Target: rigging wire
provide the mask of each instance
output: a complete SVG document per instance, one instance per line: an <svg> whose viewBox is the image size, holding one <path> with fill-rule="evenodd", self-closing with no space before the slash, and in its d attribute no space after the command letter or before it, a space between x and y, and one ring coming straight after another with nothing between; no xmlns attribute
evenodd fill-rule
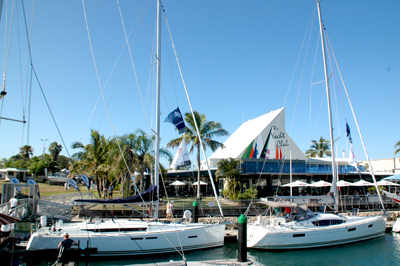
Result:
<svg viewBox="0 0 400 266"><path fill-rule="evenodd" d="M289 85L283 104L283 106L285 106L292 84L302 52L307 39L307 35L309 35L307 44L306 55L307 53L311 36L312 27L314 23L314 19L316 12L316 8L314 8L307 27L299 53ZM285 165L285 161L283 160L281 164L281 170L279 171L278 178L279 181L277 191L276 189L275 195L278 193L279 187L281 183L283 171ZM299 85L293 116L291 126L289 133L289 137L290 136L293 124L294 118L295 113L298 100L299 97L300 85ZM265 157L259 176L258 180L256 183L256 187L260 182L262 174L264 171L266 165L267 159L267 157ZM304 58L303 69L301 76L302 77L304 70L305 59ZM279 116L277 124L278 125L282 116ZM253 201L255 196L253 195L251 199L251 204ZM284 153L287 153L288 147L287 145L286 147L286 152ZM270 136L274 138L276 137L274 136Z"/></svg>
<svg viewBox="0 0 400 266"><path fill-rule="evenodd" d="M197 124L195 116L193 110L188 92L181 67L172 37L167 17L167 15L164 9L163 10L164 14L169 33L170 34L171 42L174 52L175 56L178 66L182 81L190 108L197 134L200 145L202 149L203 156L205 160L207 167L208 172L214 192L222 218L224 217L221 205L216 191L212 173L211 173L208 160L204 150L204 148ZM200 170L200 165L198 167Z"/></svg>
<svg viewBox="0 0 400 266"><path fill-rule="evenodd" d="M6 91L6 79L8 67L8 62L10 50L11 36L13 23L14 11L15 0L13 2L11 14L11 21L9 34L8 41L8 45L7 42L7 29L8 31L7 24L7 16L6 14L5 29L5 48L4 65L3 80L3 84L1 88L1 90L2 96ZM0 116L2 116L4 104L5 97L2 97L2 103L1 105ZM8 2L6 2L6 13L7 11ZM1 125L1 118L0 120L0 127Z"/></svg>
<svg viewBox="0 0 400 266"><path fill-rule="evenodd" d="M107 115L108 115L111 126L114 133L114 137L117 144L119 150L122 155L123 160L128 172L131 178L132 174L127 163L122 151L120 144L120 142L115 131L108 108L107 103L105 99L104 92L100 79L99 72L97 66L91 39L90 34L87 18L86 14L86 10L84 0L82 0L84 15L86 26L88 37L90 47L92 55L92 57L95 69L98 82L101 93L105 107L107 111ZM140 193L139 195L143 202L144 202L144 200L141 195ZM149 211L148 207L145 203L146 210ZM135 188L136 188L136 184L134 183L135 184ZM126 37L126 33L125 31L125 35Z"/></svg>

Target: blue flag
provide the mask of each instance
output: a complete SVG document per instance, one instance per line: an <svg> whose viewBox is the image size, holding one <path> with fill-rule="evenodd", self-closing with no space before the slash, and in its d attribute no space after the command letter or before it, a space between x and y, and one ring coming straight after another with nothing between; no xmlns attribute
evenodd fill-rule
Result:
<svg viewBox="0 0 400 266"><path fill-rule="evenodd" d="M349 126L346 120L346 137L350 138L349 139L349 142L352 143L353 143L351 136L351 134Z"/></svg>
<svg viewBox="0 0 400 266"><path fill-rule="evenodd" d="M27 184L32 184L37 185L37 182L35 180L31 179L30 178L27 182ZM37 194L40 199L40 196L39 185L38 188Z"/></svg>
<svg viewBox="0 0 400 266"><path fill-rule="evenodd" d="M88 189L90 188L89 179L87 176L88 175L83 174L82 176L81 174L81 178L84 183Z"/></svg>
<svg viewBox="0 0 400 266"><path fill-rule="evenodd" d="M68 184L74 188L79 191L78 185L77 185L76 181L72 179L68 179Z"/></svg>
<svg viewBox="0 0 400 266"><path fill-rule="evenodd" d="M169 114L166 118L164 122L169 122L175 125L179 132L179 134L181 134L187 131L182 115L178 106L176 109Z"/></svg>

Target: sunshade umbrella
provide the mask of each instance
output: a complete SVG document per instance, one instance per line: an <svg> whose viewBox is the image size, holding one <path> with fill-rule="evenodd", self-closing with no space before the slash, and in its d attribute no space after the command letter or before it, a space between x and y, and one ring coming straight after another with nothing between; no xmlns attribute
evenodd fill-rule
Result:
<svg viewBox="0 0 400 266"><path fill-rule="evenodd" d="M321 180L317 182L311 184L310 186L315 187L327 187L332 185L331 183Z"/></svg>
<svg viewBox="0 0 400 266"><path fill-rule="evenodd" d="M207 185L207 183L202 181L200 181L200 185ZM195 182L195 183L192 184L195 185L197 186L198 184L198 182Z"/></svg>
<svg viewBox="0 0 400 266"><path fill-rule="evenodd" d="M338 187L353 186L353 183L348 182L343 180L341 180L337 182L336 185Z"/></svg>
<svg viewBox="0 0 400 266"><path fill-rule="evenodd" d="M282 187L299 187L310 186L310 184L297 180L297 181L283 185Z"/></svg>
<svg viewBox="0 0 400 266"><path fill-rule="evenodd" d="M376 183L378 184L376 185L381 186L400 186L399 184L395 183L385 180L382 180Z"/></svg>
<svg viewBox="0 0 400 266"><path fill-rule="evenodd" d="M388 177L382 179L384 180L393 180L391 181L396 180L400 180L400 174L396 175L390 176Z"/></svg>
<svg viewBox="0 0 400 266"><path fill-rule="evenodd" d="M175 181L169 185L176 186L182 186L186 185L186 184L178 180Z"/></svg>
<svg viewBox="0 0 400 266"><path fill-rule="evenodd" d="M373 186L374 184L364 180L360 180L354 183L353 182L353 186Z"/></svg>

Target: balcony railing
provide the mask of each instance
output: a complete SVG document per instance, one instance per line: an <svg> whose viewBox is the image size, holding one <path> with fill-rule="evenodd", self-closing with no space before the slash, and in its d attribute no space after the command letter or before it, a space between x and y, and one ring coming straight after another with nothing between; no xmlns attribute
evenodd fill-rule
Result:
<svg viewBox="0 0 400 266"><path fill-rule="evenodd" d="M255 173L281 173L290 174L290 162L280 163L267 163L263 164L259 162L244 162L242 165L242 173L246 174ZM306 164L298 165L294 164L296 165L292 165L292 174L327 174L332 173L332 165L326 164L325 165L321 164L316 165L314 164ZM357 171L355 167L347 165L339 165L338 170L339 174L352 173L356 173Z"/></svg>

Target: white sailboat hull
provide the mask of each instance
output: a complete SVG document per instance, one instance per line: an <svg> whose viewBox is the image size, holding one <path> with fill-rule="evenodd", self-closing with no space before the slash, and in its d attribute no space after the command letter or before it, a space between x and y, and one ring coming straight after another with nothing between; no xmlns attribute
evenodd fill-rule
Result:
<svg viewBox="0 0 400 266"><path fill-rule="evenodd" d="M80 242L80 247L86 247L89 240L90 246L98 249L98 253L93 256L128 256L169 253L184 250L195 250L223 246L224 241L225 225L221 224L208 225L199 223L187 224L168 224L152 222L151 223L139 221L126 221L123 226L132 228L135 227L140 231L124 231L122 227L119 232L96 232L83 230L87 225L84 223L62 224L61 230L54 232L47 228L42 228L37 232L32 235L27 246L27 250L50 249L56 248L62 239L63 233L68 232L71 239ZM100 223L95 228L110 228L110 224ZM121 225L116 224L117 227Z"/></svg>
<svg viewBox="0 0 400 266"><path fill-rule="evenodd" d="M393 225L392 230L392 231L398 233L400 232L400 219L399 217Z"/></svg>
<svg viewBox="0 0 400 266"><path fill-rule="evenodd" d="M303 223L299 222L286 223L281 225L270 225L266 226L258 225L249 225L247 229L247 246L251 248L271 250L277 250L298 249L322 247L350 243L379 237L385 234L386 223L384 217L380 216L376 217L355 217L348 218L346 222L341 224L326 226L313 226L311 220Z"/></svg>

